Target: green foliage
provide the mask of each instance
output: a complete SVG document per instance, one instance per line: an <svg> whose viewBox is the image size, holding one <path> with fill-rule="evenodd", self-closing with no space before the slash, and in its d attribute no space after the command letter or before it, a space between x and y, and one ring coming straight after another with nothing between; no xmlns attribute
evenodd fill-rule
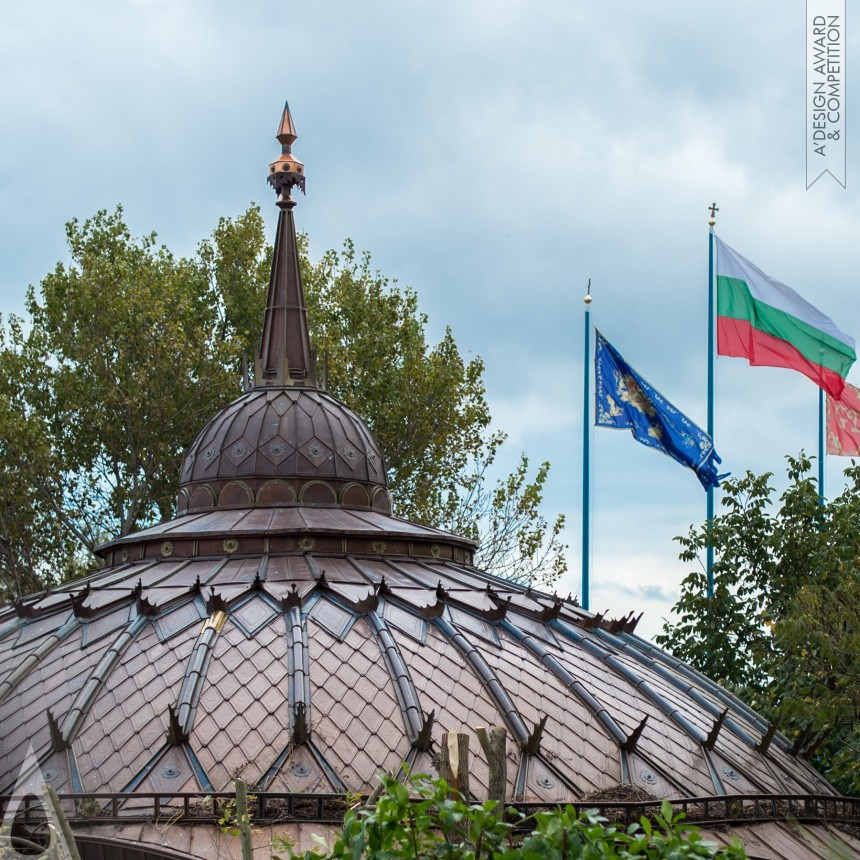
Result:
<svg viewBox="0 0 860 860"><path fill-rule="evenodd" d="M856 764L860 756L860 467L853 465L846 470L847 485L838 497L820 505L809 458L802 454L788 460L789 485L774 510L771 474L746 476L724 482L723 514L679 539L684 561L702 560L709 538L715 547L714 598L708 600L704 566L688 575L682 585L682 596L674 608L678 621L666 624L657 642L734 691L757 710L782 719L782 729L799 738L800 747L844 793L860 794L860 776Z"/></svg>
<svg viewBox="0 0 860 860"><path fill-rule="evenodd" d="M430 860L437 857L452 860L562 860L566 858L618 858L743 858L747 856L739 843L719 850L702 840L695 827L683 825L667 801L653 823L646 818L622 831L590 812L578 814L573 807L538 813L532 819L513 822L494 814L495 801L468 805L441 780L415 776L408 788L391 777L383 777L383 790L375 806L347 812L342 833L330 847L319 839L320 848L297 853L285 838L275 839L275 860L399 860ZM520 834L531 826L531 832L523 838Z"/></svg>
<svg viewBox="0 0 860 860"><path fill-rule="evenodd" d="M66 225L70 261L55 268L27 298L28 319L0 323L0 601L76 576L96 563L92 550L102 542L172 516L182 453L211 416L237 396L257 348L271 256L257 206L235 219L223 219L193 257L179 258L157 243L155 235L133 238L119 209ZM342 253L327 252L317 264L308 262L302 237L303 268L314 343L326 368L328 389L367 420L387 457L391 484L399 515L480 538L484 560L505 576L549 582L565 570L560 517L550 526L539 512L549 464L530 476L526 456L512 475L490 488L486 475L505 436L491 433L481 360L463 361L450 329L436 345L427 342L427 317L419 311L416 293L386 280L347 242Z"/></svg>
<svg viewBox="0 0 860 860"><path fill-rule="evenodd" d="M12 318L6 330L0 323L0 602L5 602L6 597L30 593L39 589L43 583L56 583L79 572L74 540L63 528L52 500L62 496L62 486L52 468L52 457L47 428L42 418L26 405L23 382L27 371L27 363L19 348L24 338L17 321ZM33 475L44 476L39 484L33 482Z"/></svg>
<svg viewBox="0 0 860 860"><path fill-rule="evenodd" d="M427 317L419 310L416 292L398 286L373 269L367 252L358 258L351 242L347 241L342 252L327 251L316 265L308 262L304 237L301 246L311 333L329 391L367 420L385 454L398 516L470 536L481 542L476 563L512 580L552 582L567 569L560 534L565 520L558 516L550 526L539 511L550 465L544 462L532 477L524 454L514 472L493 486L486 479L506 435L489 431L491 417L485 398L482 359L464 362L449 327L435 347L427 343Z"/></svg>

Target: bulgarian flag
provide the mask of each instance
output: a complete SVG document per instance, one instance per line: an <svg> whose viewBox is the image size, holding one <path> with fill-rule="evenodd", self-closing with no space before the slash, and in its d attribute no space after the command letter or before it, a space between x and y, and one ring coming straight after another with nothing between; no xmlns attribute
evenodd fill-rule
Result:
<svg viewBox="0 0 860 860"><path fill-rule="evenodd" d="M827 406L826 421L827 431L826 435L827 441L826 453L841 456L860 456L860 390L850 384L846 383L840 399L827 398Z"/></svg>
<svg viewBox="0 0 860 860"><path fill-rule="evenodd" d="M827 317L787 286L767 275L716 237L717 312L717 353L723 355L746 358L751 365L782 367L798 371L807 376L834 398L840 399L845 383L845 378L856 357L854 339L844 333Z"/></svg>

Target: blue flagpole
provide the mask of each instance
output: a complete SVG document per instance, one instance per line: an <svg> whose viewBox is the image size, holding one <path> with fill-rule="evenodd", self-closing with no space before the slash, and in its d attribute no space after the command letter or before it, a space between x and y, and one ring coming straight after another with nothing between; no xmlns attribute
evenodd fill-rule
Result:
<svg viewBox="0 0 860 860"><path fill-rule="evenodd" d="M715 302L714 279L714 240L715 214L718 210L715 203L710 206L709 229L708 304L708 400L707 433L714 442L715 418ZM709 541L706 550L707 593L709 599L713 598L714 584L713 572L714 554L713 547ZM710 526L715 516L715 489L711 486L707 490L707 521Z"/></svg>
<svg viewBox="0 0 860 860"><path fill-rule="evenodd" d="M591 350L590 343L591 333L590 306L592 299L590 295L591 282L589 278L587 293L585 297L584 332L583 443L582 498L582 588L581 600L582 608L588 610L590 602L590 534L591 530L590 515L590 464L591 402L590 384L591 374Z"/></svg>
<svg viewBox="0 0 860 860"><path fill-rule="evenodd" d="M820 505L825 505L825 480L824 476L825 464L825 429L826 417L825 394L824 389L819 388L819 403L818 407L819 417L818 454L818 481L819 501Z"/></svg>

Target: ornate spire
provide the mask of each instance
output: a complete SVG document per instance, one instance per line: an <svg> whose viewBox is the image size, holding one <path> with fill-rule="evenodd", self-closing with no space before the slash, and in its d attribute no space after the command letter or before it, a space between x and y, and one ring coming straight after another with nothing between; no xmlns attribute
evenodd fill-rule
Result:
<svg viewBox="0 0 860 860"><path fill-rule="evenodd" d="M298 187L305 192L304 166L292 156L291 147L297 136L288 104L286 103L276 136L282 147L281 155L270 164L268 180L278 195L277 204L280 209L259 355L255 363L255 387L299 385L316 388L315 368L310 344L304 295L300 272L293 209L296 204L291 195L292 187Z"/></svg>

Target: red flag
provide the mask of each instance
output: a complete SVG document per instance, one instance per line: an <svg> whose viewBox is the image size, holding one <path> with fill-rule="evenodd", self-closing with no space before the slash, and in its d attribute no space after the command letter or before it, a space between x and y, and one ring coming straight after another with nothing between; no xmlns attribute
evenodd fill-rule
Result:
<svg viewBox="0 0 860 860"><path fill-rule="evenodd" d="M846 383L840 399L835 401L831 396L827 396L827 453L843 456L860 456L860 389Z"/></svg>

